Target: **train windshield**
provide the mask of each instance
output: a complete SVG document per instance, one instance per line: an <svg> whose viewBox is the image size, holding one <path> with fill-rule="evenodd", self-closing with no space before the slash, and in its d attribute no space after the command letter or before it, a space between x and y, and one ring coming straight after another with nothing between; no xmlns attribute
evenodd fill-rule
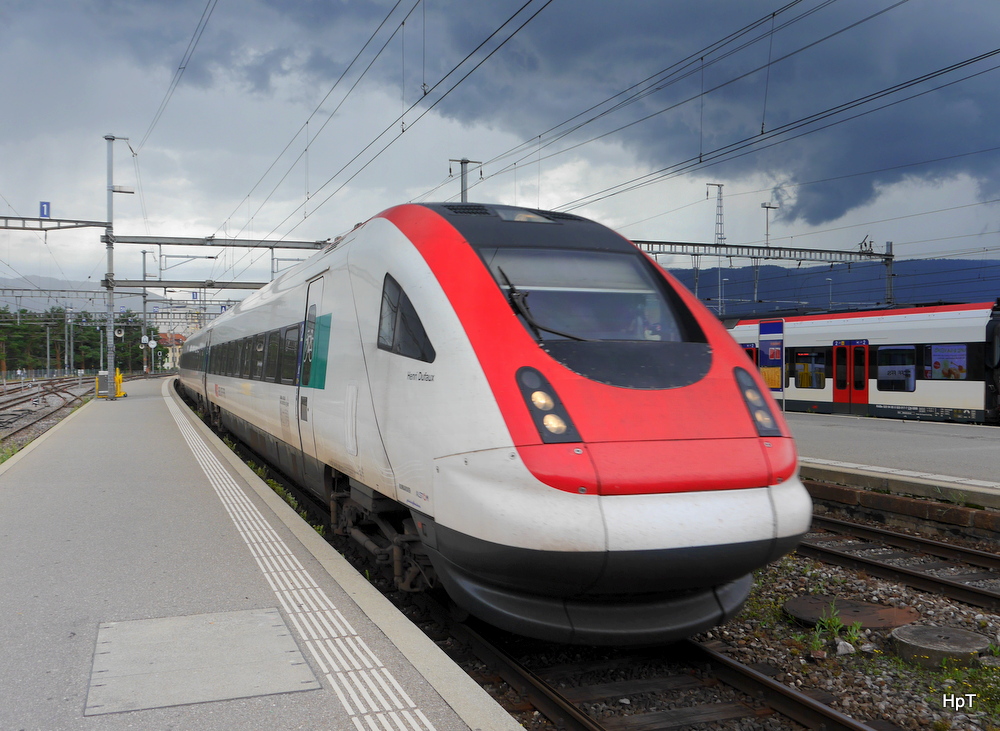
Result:
<svg viewBox="0 0 1000 731"><path fill-rule="evenodd" d="M711 351L693 315L665 279L658 276L653 265L638 253L560 248L492 247L479 249L512 309L545 351L568 368L584 376L607 384L631 388L660 389L687 385L703 377L711 364Z"/></svg>
<svg viewBox="0 0 1000 731"><path fill-rule="evenodd" d="M492 273L506 296L538 340L615 341L681 341L686 339L684 329L672 306L643 259L636 255L597 251L500 248L486 252Z"/></svg>

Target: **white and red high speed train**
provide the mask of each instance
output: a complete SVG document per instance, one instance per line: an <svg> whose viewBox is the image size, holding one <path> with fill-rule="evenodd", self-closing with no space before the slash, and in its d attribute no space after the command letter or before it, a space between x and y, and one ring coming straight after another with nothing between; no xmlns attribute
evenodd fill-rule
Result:
<svg viewBox="0 0 1000 731"><path fill-rule="evenodd" d="M811 502L797 475L797 456L789 431L759 375L721 324L680 285L625 239L598 223L571 215L497 205L413 204L388 209L253 295L188 340L181 364L181 387L219 422L330 506L333 522L393 567L398 587L412 591L441 584L457 604L490 623L521 634L561 642L622 645L666 642L699 632L736 614L749 593L752 571L791 550L810 526Z"/></svg>

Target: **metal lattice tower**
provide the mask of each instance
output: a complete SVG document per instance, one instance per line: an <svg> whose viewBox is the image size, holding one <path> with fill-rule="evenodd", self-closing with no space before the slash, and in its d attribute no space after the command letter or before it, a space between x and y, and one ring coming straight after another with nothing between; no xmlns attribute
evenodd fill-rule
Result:
<svg viewBox="0 0 1000 731"><path fill-rule="evenodd" d="M715 230L715 244L720 247L725 245L723 202L723 184L713 183L708 183L707 188L715 186L717 190L716 221ZM722 266L721 255L717 262L718 281L717 286L717 290L719 301L718 311L720 315L724 313L725 304L722 297L722 278L721 274ZM706 189L706 196L708 193L708 189Z"/></svg>
<svg viewBox="0 0 1000 731"><path fill-rule="evenodd" d="M717 187L716 221L715 230L715 245L720 246L725 244L724 225L723 200L723 184L707 183L708 187L714 186Z"/></svg>

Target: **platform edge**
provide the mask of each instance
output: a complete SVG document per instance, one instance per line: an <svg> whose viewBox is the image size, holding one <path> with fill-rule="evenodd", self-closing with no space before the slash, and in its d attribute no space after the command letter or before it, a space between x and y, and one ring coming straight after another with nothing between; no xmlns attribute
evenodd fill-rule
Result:
<svg viewBox="0 0 1000 731"><path fill-rule="evenodd" d="M402 616L394 606L362 577L347 561L251 470L203 423L194 417L176 393L172 379L165 383L163 389L180 407L185 416L236 472L240 475L323 568L344 590L372 622L393 641L403 655L441 697L473 731L516 731L523 728L495 700L452 661L444 652L416 627Z"/></svg>

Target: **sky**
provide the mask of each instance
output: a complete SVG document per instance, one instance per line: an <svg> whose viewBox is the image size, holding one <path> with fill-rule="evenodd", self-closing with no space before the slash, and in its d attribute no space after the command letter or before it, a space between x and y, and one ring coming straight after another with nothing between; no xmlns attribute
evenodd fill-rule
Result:
<svg viewBox="0 0 1000 731"><path fill-rule="evenodd" d="M113 135L113 183L137 189L134 195L114 195L115 234L325 241L399 202L458 200L460 158L471 159L469 200L569 211L605 223L629 238L710 243L716 239L717 185L722 184L725 243L848 250L870 241L878 252L891 240L898 258L996 258L1000 253L1000 40L1000 6L993 0L758 0L686 2L661 0L496 0L6 0L0 7L0 205L5 216L37 217L45 200L54 219L106 220L108 135ZM23 287L43 276L98 287L108 266L100 228L38 233L0 230L0 280ZM141 279L144 255L148 273L162 278L265 281L301 252L224 251L169 248L143 255L138 245L118 244L114 264L117 279ZM689 267L680 257L666 266Z"/></svg>

